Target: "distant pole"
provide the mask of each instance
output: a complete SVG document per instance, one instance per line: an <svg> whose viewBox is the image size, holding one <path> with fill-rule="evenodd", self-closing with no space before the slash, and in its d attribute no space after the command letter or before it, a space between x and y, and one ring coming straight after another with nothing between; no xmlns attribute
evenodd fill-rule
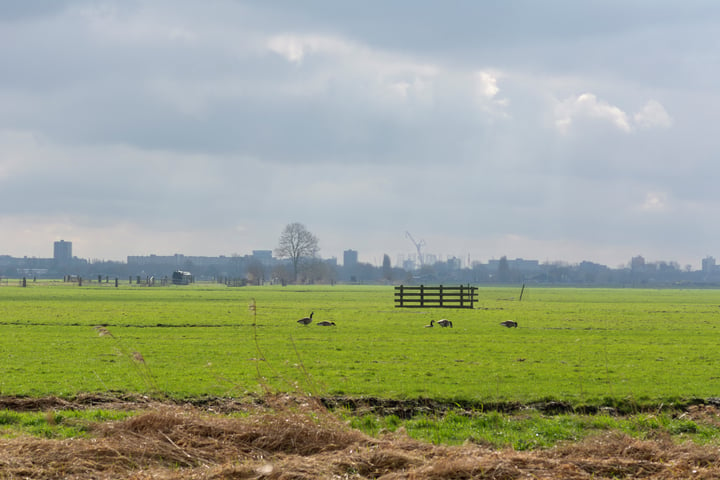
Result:
<svg viewBox="0 0 720 480"><path fill-rule="evenodd" d="M523 283L519 299L519 301L521 301L523 296L525 285L525 283Z"/></svg>

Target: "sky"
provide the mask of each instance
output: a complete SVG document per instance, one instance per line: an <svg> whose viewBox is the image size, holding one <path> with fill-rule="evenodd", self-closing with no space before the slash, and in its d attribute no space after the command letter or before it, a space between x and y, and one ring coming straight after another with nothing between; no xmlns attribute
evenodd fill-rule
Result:
<svg viewBox="0 0 720 480"><path fill-rule="evenodd" d="M572 0L442 1L411 0L339 2L335 0L93 0L0 1L0 254L50 258L54 240L72 241L74 256L96 260L126 260L127 255L243 255L276 248L284 226L297 221L318 237L321 257L342 259L344 249L358 250L359 259L379 266L385 253L393 260L416 253L415 241L426 254L483 262L502 257L571 262L591 261L617 268L636 256L700 268L701 258L720 255L720 191L717 187L720 174L720 3L714 0Z"/></svg>

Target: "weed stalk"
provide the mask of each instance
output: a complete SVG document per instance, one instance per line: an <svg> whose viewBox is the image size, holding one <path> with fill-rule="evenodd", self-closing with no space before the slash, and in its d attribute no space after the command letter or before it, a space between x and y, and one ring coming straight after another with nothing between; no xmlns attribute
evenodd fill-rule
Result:
<svg viewBox="0 0 720 480"><path fill-rule="evenodd" d="M94 326L100 337L109 337L115 341L117 350L122 356L128 360L138 376L142 380L146 387L154 396L159 397L164 396L161 390L158 386L154 376L149 366L141 353L125 346L121 339L112 334L105 326Z"/></svg>

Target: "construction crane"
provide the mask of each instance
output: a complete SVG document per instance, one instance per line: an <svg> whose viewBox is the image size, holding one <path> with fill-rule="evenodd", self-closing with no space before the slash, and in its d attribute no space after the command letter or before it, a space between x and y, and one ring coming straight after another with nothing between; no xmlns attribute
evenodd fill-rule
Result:
<svg viewBox="0 0 720 480"><path fill-rule="evenodd" d="M421 267L424 266L424 261L421 249L425 244L424 240L420 240L419 242L415 241L415 240L408 230L407 232L406 230L406 237L409 238L414 245L417 251L420 264Z"/></svg>

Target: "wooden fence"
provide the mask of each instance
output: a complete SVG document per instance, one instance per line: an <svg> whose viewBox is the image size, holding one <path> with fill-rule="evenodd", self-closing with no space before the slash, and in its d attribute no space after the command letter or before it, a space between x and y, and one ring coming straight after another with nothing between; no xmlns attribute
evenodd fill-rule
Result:
<svg viewBox="0 0 720 480"><path fill-rule="evenodd" d="M474 308L474 305L477 301L477 287L465 286L426 286L422 285L418 286L405 286L401 285L395 287L395 307L400 308Z"/></svg>

